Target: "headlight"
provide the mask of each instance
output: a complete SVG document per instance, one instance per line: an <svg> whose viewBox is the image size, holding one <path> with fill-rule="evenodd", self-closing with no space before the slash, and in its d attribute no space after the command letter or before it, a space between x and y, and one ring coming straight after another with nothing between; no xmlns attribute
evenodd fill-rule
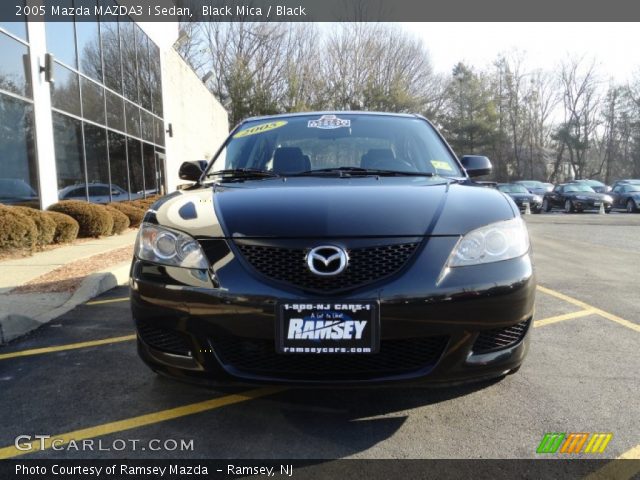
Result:
<svg viewBox="0 0 640 480"><path fill-rule="evenodd" d="M534 195L533 200L533 202L538 203L542 202L542 197L538 195Z"/></svg>
<svg viewBox="0 0 640 480"><path fill-rule="evenodd" d="M606 194L603 198L603 201L608 202L613 202L613 198L611 196L607 195Z"/></svg>
<svg viewBox="0 0 640 480"><path fill-rule="evenodd" d="M526 226L522 218L518 217L511 220L494 223L469 232L456 244L448 260L447 267L456 267L474 265L512 259L523 255L529 251L529 238Z"/></svg>
<svg viewBox="0 0 640 480"><path fill-rule="evenodd" d="M205 257L198 242L193 238L186 234L154 225L144 223L141 227L136 240L135 251L138 258L149 261L165 265L182 267L186 268L203 269L208 269L208 262Z"/></svg>

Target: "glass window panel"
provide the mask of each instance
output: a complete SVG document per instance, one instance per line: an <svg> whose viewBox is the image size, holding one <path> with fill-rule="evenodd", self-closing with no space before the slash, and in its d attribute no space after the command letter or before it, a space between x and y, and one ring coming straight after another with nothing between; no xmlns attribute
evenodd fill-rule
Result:
<svg viewBox="0 0 640 480"><path fill-rule="evenodd" d="M143 198L144 194L144 175L142 159L141 142L138 140L131 138L127 138L128 148L128 160L131 195L131 199L136 199Z"/></svg>
<svg viewBox="0 0 640 480"><path fill-rule="evenodd" d="M163 116L162 88L160 50L150 39L149 42L151 89L153 113L161 117Z"/></svg>
<svg viewBox="0 0 640 480"><path fill-rule="evenodd" d="M0 32L0 89L12 92L30 98L31 94L28 53L28 47L5 34Z"/></svg>
<svg viewBox="0 0 640 480"><path fill-rule="evenodd" d="M120 43L122 59L123 87L125 97L138 104L137 66L135 44L135 26L133 22L129 21L124 21L119 23L120 37Z"/></svg>
<svg viewBox="0 0 640 480"><path fill-rule="evenodd" d="M107 203L110 201L109 194L109 170L107 152L107 144L106 129L85 123L84 126L87 173L87 178L89 185L89 201L96 203ZM102 187L101 189L93 187ZM103 191L103 193L98 192Z"/></svg>
<svg viewBox="0 0 640 480"><path fill-rule="evenodd" d="M52 107L80 116L80 98L79 79L77 74L59 64L54 63L54 74L55 82L51 84L52 94Z"/></svg>
<svg viewBox="0 0 640 480"><path fill-rule="evenodd" d="M85 185L84 165L82 151L82 126L80 121L57 112L53 112L54 145L59 189L58 193L59 199L64 200L76 195L73 191Z"/></svg>
<svg viewBox="0 0 640 480"><path fill-rule="evenodd" d="M75 41L75 35L73 17L69 17L69 21L62 22L56 21L56 18L46 14L45 19L45 23L47 47L47 51L52 54L60 61L65 64L77 69ZM48 0L45 2L47 11L51 13L51 6L58 6L61 8L73 8L72 0Z"/></svg>
<svg viewBox="0 0 640 480"><path fill-rule="evenodd" d="M121 94L122 92L122 74L118 25L116 22L105 22L101 24L101 31L103 54L105 68L104 69L104 75L105 85L109 88Z"/></svg>
<svg viewBox="0 0 640 480"><path fill-rule="evenodd" d="M166 158L164 149L156 147L155 151L156 159L157 176L158 182L159 193L163 196L166 192L165 173L165 162Z"/></svg>
<svg viewBox="0 0 640 480"><path fill-rule="evenodd" d="M100 36L98 18L94 16L84 16L81 21L76 22L76 33L77 47L80 71L90 77L100 82L103 82L103 69L102 65ZM88 7L92 13L96 5L95 0L85 0L80 3L76 0L76 7L83 6Z"/></svg>
<svg viewBox="0 0 640 480"><path fill-rule="evenodd" d="M162 119L154 118L154 142L158 145L163 146L165 145L164 140L165 129L164 128L164 122Z"/></svg>
<svg viewBox="0 0 640 480"><path fill-rule="evenodd" d="M124 99L121 97L107 90L105 91L106 95L107 121L107 126L124 132L125 128Z"/></svg>
<svg viewBox="0 0 640 480"><path fill-rule="evenodd" d="M104 125L105 121L104 88L99 85L83 77L81 79L82 87L83 117L94 122Z"/></svg>
<svg viewBox="0 0 640 480"><path fill-rule="evenodd" d="M137 24L136 26L136 46L137 52L136 56L138 64L138 80L140 105L147 110L152 110L151 99L151 79L149 59L149 41L147 36Z"/></svg>
<svg viewBox="0 0 640 480"><path fill-rule="evenodd" d="M126 126L126 130L128 134L139 137L141 136L140 123L140 109L135 105L129 102L125 102Z"/></svg>
<svg viewBox="0 0 640 480"><path fill-rule="evenodd" d="M35 150L34 145L33 109L31 104L11 97L7 95L0 94L0 203L7 204L22 204L38 208L38 183Z"/></svg>
<svg viewBox="0 0 640 480"><path fill-rule="evenodd" d="M141 110L142 134L142 138L147 141L152 142L154 141L154 118L151 113L147 112L148 111Z"/></svg>
<svg viewBox="0 0 640 480"><path fill-rule="evenodd" d="M128 192L129 188L128 183L128 172L126 152L126 136L110 131L108 133L108 147L111 177L112 201L121 201L129 199Z"/></svg>
<svg viewBox="0 0 640 480"><path fill-rule="evenodd" d="M144 168L145 190L146 195L152 195L158 193L157 178L157 171L155 163L155 153L154 146L147 143L143 143L143 156Z"/></svg>
<svg viewBox="0 0 640 480"><path fill-rule="evenodd" d="M5 30L22 39L27 40L27 35L26 24L23 20L23 22L0 22L0 28Z"/></svg>

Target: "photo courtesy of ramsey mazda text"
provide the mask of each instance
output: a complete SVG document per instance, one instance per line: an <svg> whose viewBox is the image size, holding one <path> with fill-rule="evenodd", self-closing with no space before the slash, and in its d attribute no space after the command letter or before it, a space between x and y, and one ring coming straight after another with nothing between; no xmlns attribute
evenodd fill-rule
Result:
<svg viewBox="0 0 640 480"><path fill-rule="evenodd" d="M137 330L139 354L152 370L164 375L203 383L251 383L317 385L403 383L451 384L502 377L518 370L527 354L536 288L527 229L512 198L497 189L486 188L470 179L492 171L487 157L471 155L458 158L429 120L417 115L343 111L291 114L247 119L237 125L210 162L184 162L179 177L194 184L158 200L146 214L137 239L131 273L131 304Z"/></svg>

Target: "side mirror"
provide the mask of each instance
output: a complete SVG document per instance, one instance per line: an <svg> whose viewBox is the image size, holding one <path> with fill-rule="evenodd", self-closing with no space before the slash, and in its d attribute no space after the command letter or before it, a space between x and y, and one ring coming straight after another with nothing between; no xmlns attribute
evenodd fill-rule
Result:
<svg viewBox="0 0 640 480"><path fill-rule="evenodd" d="M462 165L465 169L469 177L476 177L490 174L492 170L492 165L490 161L487 157L483 156L473 155L464 155L461 160Z"/></svg>
<svg viewBox="0 0 640 480"><path fill-rule="evenodd" d="M183 180L197 182L200 178L204 170L201 162L205 161L191 161L182 163L179 170L179 178ZM205 163L205 169L206 167L206 161Z"/></svg>

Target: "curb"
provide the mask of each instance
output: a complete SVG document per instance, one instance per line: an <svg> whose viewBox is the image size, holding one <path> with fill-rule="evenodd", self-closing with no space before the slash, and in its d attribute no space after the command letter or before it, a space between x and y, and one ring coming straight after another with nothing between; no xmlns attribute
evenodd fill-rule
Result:
<svg viewBox="0 0 640 480"><path fill-rule="evenodd" d="M0 316L0 345L5 344L38 328L45 324L93 298L117 286L127 284L129 279L130 261L115 266L108 269L90 274L83 280L78 288L70 298L60 306L33 317L9 313Z"/></svg>

